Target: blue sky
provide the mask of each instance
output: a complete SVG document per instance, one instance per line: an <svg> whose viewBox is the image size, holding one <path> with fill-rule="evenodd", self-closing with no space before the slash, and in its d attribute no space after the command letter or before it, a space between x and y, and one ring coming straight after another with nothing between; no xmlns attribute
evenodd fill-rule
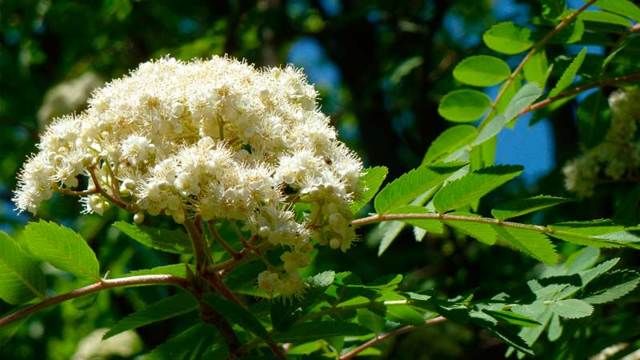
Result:
<svg viewBox="0 0 640 360"><path fill-rule="evenodd" d="M520 164L525 166L523 177L527 183L531 184L554 168L554 146L552 128L548 120L543 120L529 127L530 115L525 115L519 119L513 129L507 129L498 134L497 145L496 164ZM288 61L304 68L310 80L319 86L336 91L341 81L339 71L336 67L327 57L319 43L313 39L304 37L297 41L290 49ZM512 20L519 24L528 19L528 8L523 5L517 5L511 0L495 0L494 5L495 16L498 21ZM445 18L444 27L458 42L472 46L480 42L480 36L472 34L465 34L462 21L452 14ZM327 7L331 7L333 13L341 11L335 5L335 1L326 0ZM487 92L495 92L494 88Z"/></svg>

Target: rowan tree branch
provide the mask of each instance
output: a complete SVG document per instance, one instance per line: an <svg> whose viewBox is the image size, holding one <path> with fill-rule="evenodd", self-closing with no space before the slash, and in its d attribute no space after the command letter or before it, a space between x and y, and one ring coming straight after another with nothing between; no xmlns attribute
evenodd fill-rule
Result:
<svg viewBox="0 0 640 360"><path fill-rule="evenodd" d="M408 213L406 214L377 214L358 219L352 221L352 225L356 227L386 221L420 219L430 219L443 221L460 222L468 222L494 225L504 227L515 228L524 230L528 230L545 233L553 233L554 231L547 226L527 224L505 221L493 218L489 218L478 216L454 215L450 214L428 213Z"/></svg>
<svg viewBox="0 0 640 360"><path fill-rule="evenodd" d="M593 82L581 85L569 90L564 91L554 96L546 98L546 99L535 103L526 107L518 113L517 117L526 113L537 110L564 98L572 97L578 94L591 89L606 86L616 85L622 83L637 81L640 81L640 73L636 73L627 75L610 78L601 79Z"/></svg>
<svg viewBox="0 0 640 360"><path fill-rule="evenodd" d="M21 309L0 318L0 327L7 325L33 313L68 300L95 293L103 290L120 287L125 287L149 285L162 285L162 284L178 286L184 288L188 288L188 280L171 275L142 275L113 279L103 279L90 285L62 294L48 298L36 304Z"/></svg>
<svg viewBox="0 0 640 360"><path fill-rule="evenodd" d="M546 45L551 39L553 37L573 22L578 16L581 13L596 2L598 0L589 0L582 6L559 22L554 28L541 39L535 43L511 74L499 91L491 106L491 108L487 116L480 126L482 128L488 121L485 119L490 119L497 109L497 105L513 82L524 68L526 64L533 56L538 51Z"/></svg>
<svg viewBox="0 0 640 360"><path fill-rule="evenodd" d="M348 360L353 358L366 349L376 345L383 341L392 337L406 333L411 331L417 328L417 326L411 325L407 325L389 332L378 335L348 352L340 356L338 360ZM432 325L437 324L443 322L447 320L444 316L438 316L438 317L425 321L425 325Z"/></svg>

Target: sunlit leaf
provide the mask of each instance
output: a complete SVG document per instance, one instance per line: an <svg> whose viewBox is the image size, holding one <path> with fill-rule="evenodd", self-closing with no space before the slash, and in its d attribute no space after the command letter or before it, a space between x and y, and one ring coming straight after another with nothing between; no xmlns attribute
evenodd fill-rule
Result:
<svg viewBox="0 0 640 360"><path fill-rule="evenodd" d="M124 233L131 238L148 247L161 251L178 254L188 254L192 253L191 243L186 233L180 230L172 230L139 225L132 224L122 221L116 221L113 226Z"/></svg>
<svg viewBox="0 0 640 360"><path fill-rule="evenodd" d="M565 318L574 319L579 318L586 317L592 314L594 309L593 306L586 302L578 299L567 299L561 300L553 304L553 311L561 317Z"/></svg>
<svg viewBox="0 0 640 360"><path fill-rule="evenodd" d="M20 304L28 301L36 297L43 298L45 289L45 280L44 275L37 262L15 242L15 240L5 233L0 230L0 298L6 302L12 304Z"/></svg>
<svg viewBox="0 0 640 360"><path fill-rule="evenodd" d="M532 230L507 227L493 226L500 240L504 241L519 250L543 262L550 264L555 264L558 260L558 255L553 244L546 235Z"/></svg>
<svg viewBox="0 0 640 360"><path fill-rule="evenodd" d="M376 194L382 184L388 173L388 169L383 166L378 166L365 169L364 174L360 179L361 183L366 190L364 192L351 206L351 210L356 213L364 207Z"/></svg>
<svg viewBox="0 0 640 360"><path fill-rule="evenodd" d="M584 21L596 22L609 24L622 26L625 27L629 27L632 25L630 20L622 16L607 12L601 11L587 11L580 14L579 18Z"/></svg>
<svg viewBox="0 0 640 360"><path fill-rule="evenodd" d="M572 61L567 68L563 73L558 81L552 90L550 91L549 96L550 97L557 95L565 89L572 84L578 71L582 65L587 53L587 49L585 46L580 52Z"/></svg>
<svg viewBox="0 0 640 360"><path fill-rule="evenodd" d="M534 83L541 88L545 87L548 77L551 73L550 69L547 59L545 50L540 50L533 55L529 61L525 63L523 70L525 79L529 82Z"/></svg>
<svg viewBox="0 0 640 360"><path fill-rule="evenodd" d="M603 9L632 19L637 22L640 22L640 8L633 1L627 0L600 0L595 3L595 5Z"/></svg>
<svg viewBox="0 0 640 360"><path fill-rule="evenodd" d="M78 234L72 230L52 222L42 220L38 222L32 222L27 225L22 235L23 240L27 249L36 257L49 263L63 271L67 271L81 278L96 280L100 279L99 264L95 254L83 238Z"/></svg>
<svg viewBox="0 0 640 360"><path fill-rule="evenodd" d="M450 121L457 122L471 122L477 120L488 110L491 104L491 99L485 94L477 90L465 89L451 91L441 99L438 109L438 113L444 118Z"/></svg>
<svg viewBox="0 0 640 360"><path fill-rule="evenodd" d="M457 151L470 143L477 135L477 129L475 126L467 125L459 125L450 128L441 133L431 144L422 161L423 164L429 164L438 161L446 160L445 157Z"/></svg>
<svg viewBox="0 0 640 360"><path fill-rule="evenodd" d="M512 55L520 53L529 49L533 45L533 41L531 39L531 30L520 27L511 22L502 22L492 26L492 27L483 34L483 40L486 45L493 50L505 54Z"/></svg>
<svg viewBox="0 0 640 360"><path fill-rule="evenodd" d="M513 200L497 206L491 211L492 215L496 218L501 220L505 220L523 215L568 202L570 199L560 197L545 195L540 195L523 199Z"/></svg>
<svg viewBox="0 0 640 360"><path fill-rule="evenodd" d="M511 71L507 63L500 59L492 56L484 55L475 55L467 58L460 62L453 70L453 76L459 81L465 84L484 87L496 85L507 79L511 73Z"/></svg>
<svg viewBox="0 0 640 360"><path fill-rule="evenodd" d="M385 186L376 197L374 203L375 208L377 213L382 214L394 208L402 206L407 204L428 190L443 183L451 175L463 166L456 164L450 165L444 164L441 166L421 166L406 173Z"/></svg>
<svg viewBox="0 0 640 360"><path fill-rule="evenodd" d="M448 184L435 194L433 202L438 212L444 212L464 207L479 199L498 187L521 174L524 169L520 166L509 166L501 165L481 169L468 174L463 177Z"/></svg>

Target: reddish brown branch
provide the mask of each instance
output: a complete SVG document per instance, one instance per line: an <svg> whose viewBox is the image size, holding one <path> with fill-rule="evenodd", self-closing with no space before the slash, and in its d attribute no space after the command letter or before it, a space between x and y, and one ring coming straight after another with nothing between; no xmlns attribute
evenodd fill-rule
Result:
<svg viewBox="0 0 640 360"><path fill-rule="evenodd" d="M48 298L36 304L26 307L0 318L0 327L9 324L33 313L68 300L95 293L104 290L119 287L124 287L148 285L158 285L162 284L173 285L186 288L188 284L186 279L170 275L142 275L123 278L111 279L104 279L90 285L62 294Z"/></svg>
<svg viewBox="0 0 640 360"><path fill-rule="evenodd" d="M591 89L606 86L616 85L620 83L624 83L636 81L640 81L640 73L626 75L612 78L601 79L597 81L581 85L569 90L565 91L541 101L535 103L524 108L517 116L523 115L523 114L540 109L558 100L565 98L572 97L578 94Z"/></svg>
<svg viewBox="0 0 640 360"><path fill-rule="evenodd" d="M340 356L338 360L348 360L353 358L366 349L376 345L383 341L392 337L406 333L411 331L417 328L417 326L411 325L407 325L402 327L401 327L387 333L384 333L376 336L372 339L360 345L354 349ZM439 316L438 317L425 321L425 325L431 325L439 323L446 321L446 318Z"/></svg>

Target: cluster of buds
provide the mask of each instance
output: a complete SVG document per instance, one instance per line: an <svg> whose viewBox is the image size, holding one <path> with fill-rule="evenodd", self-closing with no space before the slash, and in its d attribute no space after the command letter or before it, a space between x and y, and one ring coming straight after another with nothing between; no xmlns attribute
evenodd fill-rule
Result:
<svg viewBox="0 0 640 360"><path fill-rule="evenodd" d="M636 138L637 127L640 120L640 89L630 88L613 92L608 99L611 110L611 124L602 142L566 164L563 169L565 177L565 185L567 189L582 197L592 196L595 186L602 180L609 180L618 181L630 175L637 170L640 165L640 148Z"/></svg>
<svg viewBox="0 0 640 360"><path fill-rule="evenodd" d="M35 213L42 202L50 198L55 191L81 196L86 212L102 214L113 202L136 214L134 220L141 222L146 214L171 216L177 224L198 218L208 222L231 221L242 225L254 238L271 245L284 247L283 264L272 268L260 275L258 282L264 290L289 296L302 291L304 283L298 274L299 269L309 264L314 244L327 245L335 249L347 250L355 239L349 205L361 192L359 181L362 171L361 161L336 138L336 132L325 115L319 111L317 93L300 71L292 67L257 69L248 64L225 57L214 57L208 60L185 62L167 58L141 64L136 70L94 92L85 111L54 120L42 136L37 152L24 165L14 199L18 209ZM303 203L312 209L306 216L297 217L293 210L296 203Z"/></svg>

